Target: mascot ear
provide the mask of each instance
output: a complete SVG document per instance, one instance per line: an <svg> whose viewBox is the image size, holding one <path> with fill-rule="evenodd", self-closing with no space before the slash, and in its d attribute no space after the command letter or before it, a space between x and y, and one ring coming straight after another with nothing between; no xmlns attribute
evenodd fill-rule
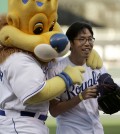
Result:
<svg viewBox="0 0 120 134"><path fill-rule="evenodd" d="M6 25L7 25L7 23L6 14L1 14L0 17L0 29Z"/></svg>
<svg viewBox="0 0 120 134"><path fill-rule="evenodd" d="M6 14L0 14L0 31L6 24L7 26L7 23ZM2 47L1 43L0 45L0 49Z"/></svg>
<svg viewBox="0 0 120 134"><path fill-rule="evenodd" d="M97 52L93 49L90 55L87 60L87 65L91 67L93 69L99 69L103 66L103 62L101 58Z"/></svg>
<svg viewBox="0 0 120 134"><path fill-rule="evenodd" d="M19 21L19 20L18 16L14 13L10 14L8 14L7 19L8 24L13 26L17 28L19 28L19 24L20 26Z"/></svg>

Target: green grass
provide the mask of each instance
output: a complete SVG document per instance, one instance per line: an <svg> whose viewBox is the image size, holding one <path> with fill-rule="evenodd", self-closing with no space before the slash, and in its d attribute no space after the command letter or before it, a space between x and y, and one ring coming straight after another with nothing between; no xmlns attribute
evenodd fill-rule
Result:
<svg viewBox="0 0 120 134"><path fill-rule="evenodd" d="M105 134L120 134L120 115L103 115L105 116L101 116L101 121L103 125Z"/></svg>
<svg viewBox="0 0 120 134"><path fill-rule="evenodd" d="M56 134L56 122L55 118L51 117L49 117L46 122L46 124L49 128L50 132L50 134Z"/></svg>
<svg viewBox="0 0 120 134"><path fill-rule="evenodd" d="M100 119L103 125L104 129L104 133L107 134L120 134L120 115L101 115L101 118ZM49 128L50 130L50 134L57 134L55 133L56 129L56 122L54 118L50 117L49 117L46 123L46 124Z"/></svg>

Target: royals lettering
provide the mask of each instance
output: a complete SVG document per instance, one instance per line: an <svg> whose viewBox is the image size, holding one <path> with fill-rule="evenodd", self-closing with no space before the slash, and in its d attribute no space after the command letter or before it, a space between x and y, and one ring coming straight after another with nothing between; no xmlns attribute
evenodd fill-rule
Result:
<svg viewBox="0 0 120 134"><path fill-rule="evenodd" d="M100 75L100 73L98 74L95 73L97 72L92 71L92 77L87 81L86 81L81 85L74 85L71 87L71 91L65 92L66 94L67 92L67 99L71 99L72 97L77 95L81 92L85 90L87 88L94 85L97 85L97 80Z"/></svg>

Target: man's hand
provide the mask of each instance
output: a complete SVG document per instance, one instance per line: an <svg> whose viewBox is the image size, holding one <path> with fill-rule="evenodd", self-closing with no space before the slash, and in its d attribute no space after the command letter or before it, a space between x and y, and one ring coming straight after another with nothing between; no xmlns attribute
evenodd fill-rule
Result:
<svg viewBox="0 0 120 134"><path fill-rule="evenodd" d="M98 96L97 87L98 86L93 86L89 87L86 89L81 93L84 100L92 98L96 98Z"/></svg>

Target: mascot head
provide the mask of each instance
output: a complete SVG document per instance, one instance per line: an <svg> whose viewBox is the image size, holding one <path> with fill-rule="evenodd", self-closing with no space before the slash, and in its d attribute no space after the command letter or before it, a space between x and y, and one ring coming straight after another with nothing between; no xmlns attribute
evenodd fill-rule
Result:
<svg viewBox="0 0 120 134"><path fill-rule="evenodd" d="M58 23L57 22L57 18L58 0L8 0L8 8L7 21L8 25L3 27L0 31L0 41L3 46L9 47L13 47L17 48L34 53L39 59L45 62L47 62L58 57L60 57L64 55L68 52L70 46L67 37L63 34L61 29Z"/></svg>

